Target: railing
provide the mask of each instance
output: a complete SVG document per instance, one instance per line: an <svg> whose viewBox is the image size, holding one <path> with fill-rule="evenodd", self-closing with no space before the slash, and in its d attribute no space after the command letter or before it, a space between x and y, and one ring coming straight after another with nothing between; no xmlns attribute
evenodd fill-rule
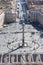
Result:
<svg viewBox="0 0 43 65"><path fill-rule="evenodd" d="M43 54L11 54L7 55L0 55L0 65L3 65L1 64L6 65L7 63L7 65L11 64L9 65L17 64L15 65L22 64L20 65L27 64L25 65L29 64L36 65L34 64L39 65L43 65Z"/></svg>

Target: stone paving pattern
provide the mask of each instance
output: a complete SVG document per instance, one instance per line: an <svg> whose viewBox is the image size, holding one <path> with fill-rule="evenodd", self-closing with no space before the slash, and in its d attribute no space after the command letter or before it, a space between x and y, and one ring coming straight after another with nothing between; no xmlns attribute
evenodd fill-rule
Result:
<svg viewBox="0 0 43 65"><path fill-rule="evenodd" d="M25 52L28 52L28 53L42 53L43 52L43 32L40 24L37 24L37 25L35 24L34 23L32 24L32 22L31 23L28 22L28 23L25 23L25 25L24 25L24 39L25 39L25 41L28 44L28 47L22 48L22 49L18 49L12 53L13 53L15 52L15 53L25 53ZM20 24L20 22L13 23L6 25L7 26L2 28L2 29L0 29L0 52L1 54L7 53L8 51L10 51L10 49L12 49L12 48L14 49L18 47L20 43L22 43L22 39L23 38L22 35L23 35L23 29L22 29L22 24ZM11 44L9 45L9 48L7 47L7 45L9 41ZM35 50L34 50L34 47L35 47ZM11 48L9 49L9 48ZM34 24L34 25L33 24Z"/></svg>

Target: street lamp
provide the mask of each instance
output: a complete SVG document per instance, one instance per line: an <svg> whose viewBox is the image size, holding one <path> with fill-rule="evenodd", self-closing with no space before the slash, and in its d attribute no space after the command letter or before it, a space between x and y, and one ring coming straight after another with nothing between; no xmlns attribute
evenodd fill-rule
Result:
<svg viewBox="0 0 43 65"><path fill-rule="evenodd" d="M24 27L25 23L22 24L23 29L23 33L22 44L24 47Z"/></svg>
<svg viewBox="0 0 43 65"><path fill-rule="evenodd" d="M25 23L23 21L22 27L23 31L22 29L22 43L20 43L19 47L20 45L23 49L23 47L28 47L28 44L25 42L24 37L24 31Z"/></svg>

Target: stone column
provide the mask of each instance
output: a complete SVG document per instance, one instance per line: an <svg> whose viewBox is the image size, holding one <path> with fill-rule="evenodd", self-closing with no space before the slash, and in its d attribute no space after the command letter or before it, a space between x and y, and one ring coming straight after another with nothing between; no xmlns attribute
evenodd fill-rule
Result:
<svg viewBox="0 0 43 65"><path fill-rule="evenodd" d="M4 21L5 17L4 11L0 16L0 28L4 27L3 26Z"/></svg>
<svg viewBox="0 0 43 65"><path fill-rule="evenodd" d="M1 54L0 56L0 64L1 62Z"/></svg>
<svg viewBox="0 0 43 65"><path fill-rule="evenodd" d="M3 55L1 55L1 62L2 64Z"/></svg>
<svg viewBox="0 0 43 65"><path fill-rule="evenodd" d="M9 55L9 64L10 62L10 53Z"/></svg>

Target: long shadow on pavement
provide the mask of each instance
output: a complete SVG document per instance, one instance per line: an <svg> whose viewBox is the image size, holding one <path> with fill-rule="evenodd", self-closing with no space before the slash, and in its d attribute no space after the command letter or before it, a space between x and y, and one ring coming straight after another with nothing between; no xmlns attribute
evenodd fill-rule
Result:
<svg viewBox="0 0 43 65"><path fill-rule="evenodd" d="M25 25L31 25L36 29L38 30L36 31L42 31L43 32L43 27L42 26L39 22L33 22L27 21L29 22L25 21L20 21L19 25L20 24L23 25L21 24L25 23ZM43 38L43 33L41 34L40 37Z"/></svg>
<svg viewBox="0 0 43 65"><path fill-rule="evenodd" d="M39 31L42 31L43 29L42 25L38 22L34 22L26 21L20 21L19 24L21 24L25 23L25 25L31 25L36 29Z"/></svg>

